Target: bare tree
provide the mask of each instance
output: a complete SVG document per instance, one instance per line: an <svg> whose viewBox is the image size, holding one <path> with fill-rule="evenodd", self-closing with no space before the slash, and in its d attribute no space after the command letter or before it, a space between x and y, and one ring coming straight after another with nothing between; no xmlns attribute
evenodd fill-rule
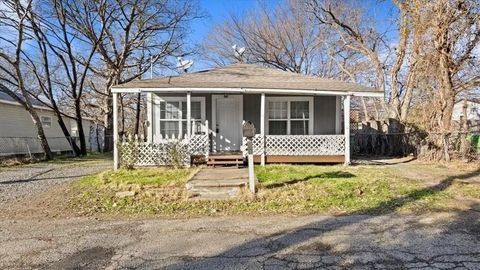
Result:
<svg viewBox="0 0 480 270"><path fill-rule="evenodd" d="M307 1L309 8L319 23L328 27L335 32L339 40L345 48L362 54L368 59L376 75L376 79L375 86L383 92L386 90L385 69L385 64L379 55L386 54L387 45L385 47L386 39L386 33L377 31L372 23L364 20L359 7L351 6L343 2L335 2L316 0Z"/></svg>
<svg viewBox="0 0 480 270"><path fill-rule="evenodd" d="M73 31L74 30L68 23L73 20L78 20L78 14L86 14L87 16L81 18L84 25L93 25L97 24L97 15L90 15L94 12L101 14L106 14L107 1L96 1L96 5L92 6L87 1L59 0L50 0L49 6L52 10L52 12L50 20L43 20L44 25L48 28L48 33L44 34L39 26L36 30L42 34L43 38L41 41L46 43L50 49L57 57L63 70L62 75L65 76L67 83L60 88L73 102L74 113L80 142L80 155L85 155L87 151L86 146L85 133L83 127L83 122L82 99L86 80L89 75L89 69L93 58L96 52L97 46L103 37L105 30L105 25L100 25L95 33L98 38L90 43L82 42ZM86 45L89 47L84 57L79 51ZM107 13L106 17L110 16Z"/></svg>
<svg viewBox="0 0 480 270"><path fill-rule="evenodd" d="M91 13L79 12L72 8L72 13L69 17L71 26L92 44L99 41L96 51L99 55L89 68L100 80L90 80L89 84L92 90L96 92L101 103L101 113L104 117L105 133L105 150L112 150L113 117L111 87L117 84L125 83L138 78L147 71L150 66L150 59L157 66L170 67L169 56L183 55L185 47L186 24L196 17L198 9L195 2L185 0L179 1L168 0L159 2L154 0L119 0L114 2L109 1L105 12L98 13L99 24L84 24L85 16L91 16ZM99 37L97 29L101 25L105 26L105 38ZM98 5L98 1L90 0L83 0L88 2L87 6Z"/></svg>
<svg viewBox="0 0 480 270"><path fill-rule="evenodd" d="M22 70L22 49L25 39L25 34L26 22L28 14L32 8L32 1L24 2L17 0L9 0L3 2L7 10L0 11L0 22L16 32L17 37L15 42L5 37L0 37L0 39L13 47L15 51L12 57L4 51L0 52L0 58L6 62L9 66L0 66L0 69L4 75L0 77L0 90L6 93L23 106L30 115L35 126L40 143L45 155L45 160L51 160L53 156L46 137L39 117L35 109L32 104L30 95L26 87ZM11 89L19 89L17 92Z"/></svg>
<svg viewBox="0 0 480 270"><path fill-rule="evenodd" d="M287 71L306 74L319 73L327 65L322 65L318 62L327 62L331 61L328 57L320 58L327 55L319 54L321 29L316 26L309 13L305 10L305 6L297 1L288 1L285 6L279 5L272 11L269 7L261 6L257 9L242 17L232 15L229 19L211 31L205 41L203 51L204 56L215 65L223 65L237 61L233 52L232 45L237 44L246 47L244 61L250 63L258 63Z"/></svg>
<svg viewBox="0 0 480 270"><path fill-rule="evenodd" d="M429 38L432 42L433 47L430 54L431 68L435 67L436 72L434 78L438 85L438 90L435 96L435 106L438 108L435 112L435 119L442 134L444 143L443 147L445 158L449 161L448 146L449 133L451 133L453 108L459 94L471 90L480 85L480 76L474 67L480 65L480 61L474 55L474 50L480 48L480 8L477 1L463 1L459 0L455 1L440 0L433 3L425 3L429 10L430 20L428 25L431 30Z"/></svg>

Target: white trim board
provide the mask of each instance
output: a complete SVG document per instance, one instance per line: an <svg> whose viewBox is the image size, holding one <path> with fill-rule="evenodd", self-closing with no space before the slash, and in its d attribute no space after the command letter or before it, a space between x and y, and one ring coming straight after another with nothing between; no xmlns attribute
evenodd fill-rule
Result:
<svg viewBox="0 0 480 270"><path fill-rule="evenodd" d="M341 96L352 96L375 97L384 97L384 93L376 92L348 91L344 91L338 90L339 91L323 90L289 89L266 89L244 88L112 88L112 93L132 93L147 92L170 93L185 93L190 91L193 93L209 93L213 94L217 93L256 94L266 93L267 94L298 95L318 95Z"/></svg>

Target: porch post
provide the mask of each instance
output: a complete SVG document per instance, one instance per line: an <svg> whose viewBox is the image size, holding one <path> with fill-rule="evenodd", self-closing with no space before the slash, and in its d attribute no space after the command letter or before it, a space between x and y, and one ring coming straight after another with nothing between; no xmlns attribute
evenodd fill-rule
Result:
<svg viewBox="0 0 480 270"><path fill-rule="evenodd" d="M112 93L113 97L113 148L114 170L117 170L119 166L118 147L118 94L116 93Z"/></svg>
<svg viewBox="0 0 480 270"><path fill-rule="evenodd" d="M187 115L186 119L187 123L187 133L186 133L189 139L192 133L191 130L192 125L191 127L191 93L189 90L187 93Z"/></svg>
<svg viewBox="0 0 480 270"><path fill-rule="evenodd" d="M335 100L336 105L335 122L335 134L341 134L341 96L336 96L336 102Z"/></svg>
<svg viewBox="0 0 480 270"><path fill-rule="evenodd" d="M147 102L147 141L148 143L152 143L153 141L153 123L153 109L152 102L153 104L152 96L153 96L151 92L148 92L146 96Z"/></svg>
<svg viewBox="0 0 480 270"><path fill-rule="evenodd" d="M261 106L260 111L261 109L260 116L260 133L262 140L262 148L263 146L261 157L261 165L264 166L265 166L265 93L262 93L261 96Z"/></svg>
<svg viewBox="0 0 480 270"><path fill-rule="evenodd" d="M344 126L345 146L345 165L349 165L350 163L350 109L351 97L352 96L348 95L344 97Z"/></svg>

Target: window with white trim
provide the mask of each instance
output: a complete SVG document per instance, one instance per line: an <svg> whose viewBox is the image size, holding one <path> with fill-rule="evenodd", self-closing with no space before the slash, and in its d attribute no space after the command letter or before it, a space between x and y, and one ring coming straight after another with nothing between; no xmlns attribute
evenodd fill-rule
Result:
<svg viewBox="0 0 480 270"><path fill-rule="evenodd" d="M159 135L171 137L173 136L177 137L179 136L183 137L187 131L187 106L186 97L171 97L165 98L157 97L157 101L154 110L154 115L158 124L155 128L155 133ZM205 121L205 99L202 97L191 97L191 111L192 133L195 134L202 132L202 126Z"/></svg>
<svg viewBox="0 0 480 270"><path fill-rule="evenodd" d="M313 98L309 97L268 97L267 108L267 134L272 135L302 135L313 134Z"/></svg>

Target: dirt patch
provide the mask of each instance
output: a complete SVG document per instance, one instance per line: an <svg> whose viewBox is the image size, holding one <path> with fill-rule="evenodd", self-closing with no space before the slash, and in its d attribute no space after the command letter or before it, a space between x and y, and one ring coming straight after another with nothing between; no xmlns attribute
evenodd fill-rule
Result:
<svg viewBox="0 0 480 270"><path fill-rule="evenodd" d="M448 178L453 178L453 180L462 181L480 182L480 167L478 164L470 163L450 163L446 164L440 163L433 164L429 163L424 163L417 161L407 163L395 164L388 167L393 169L399 176L414 180L425 182L427 184L435 184Z"/></svg>
<svg viewBox="0 0 480 270"><path fill-rule="evenodd" d="M65 205L68 199L68 195L70 188L68 184L64 184L53 187L46 192L34 195L26 199L22 199L9 203L9 206L2 209L0 213L0 218L13 219L28 219L32 218L41 219L45 219L59 217L65 217L74 216L74 214L66 210Z"/></svg>

